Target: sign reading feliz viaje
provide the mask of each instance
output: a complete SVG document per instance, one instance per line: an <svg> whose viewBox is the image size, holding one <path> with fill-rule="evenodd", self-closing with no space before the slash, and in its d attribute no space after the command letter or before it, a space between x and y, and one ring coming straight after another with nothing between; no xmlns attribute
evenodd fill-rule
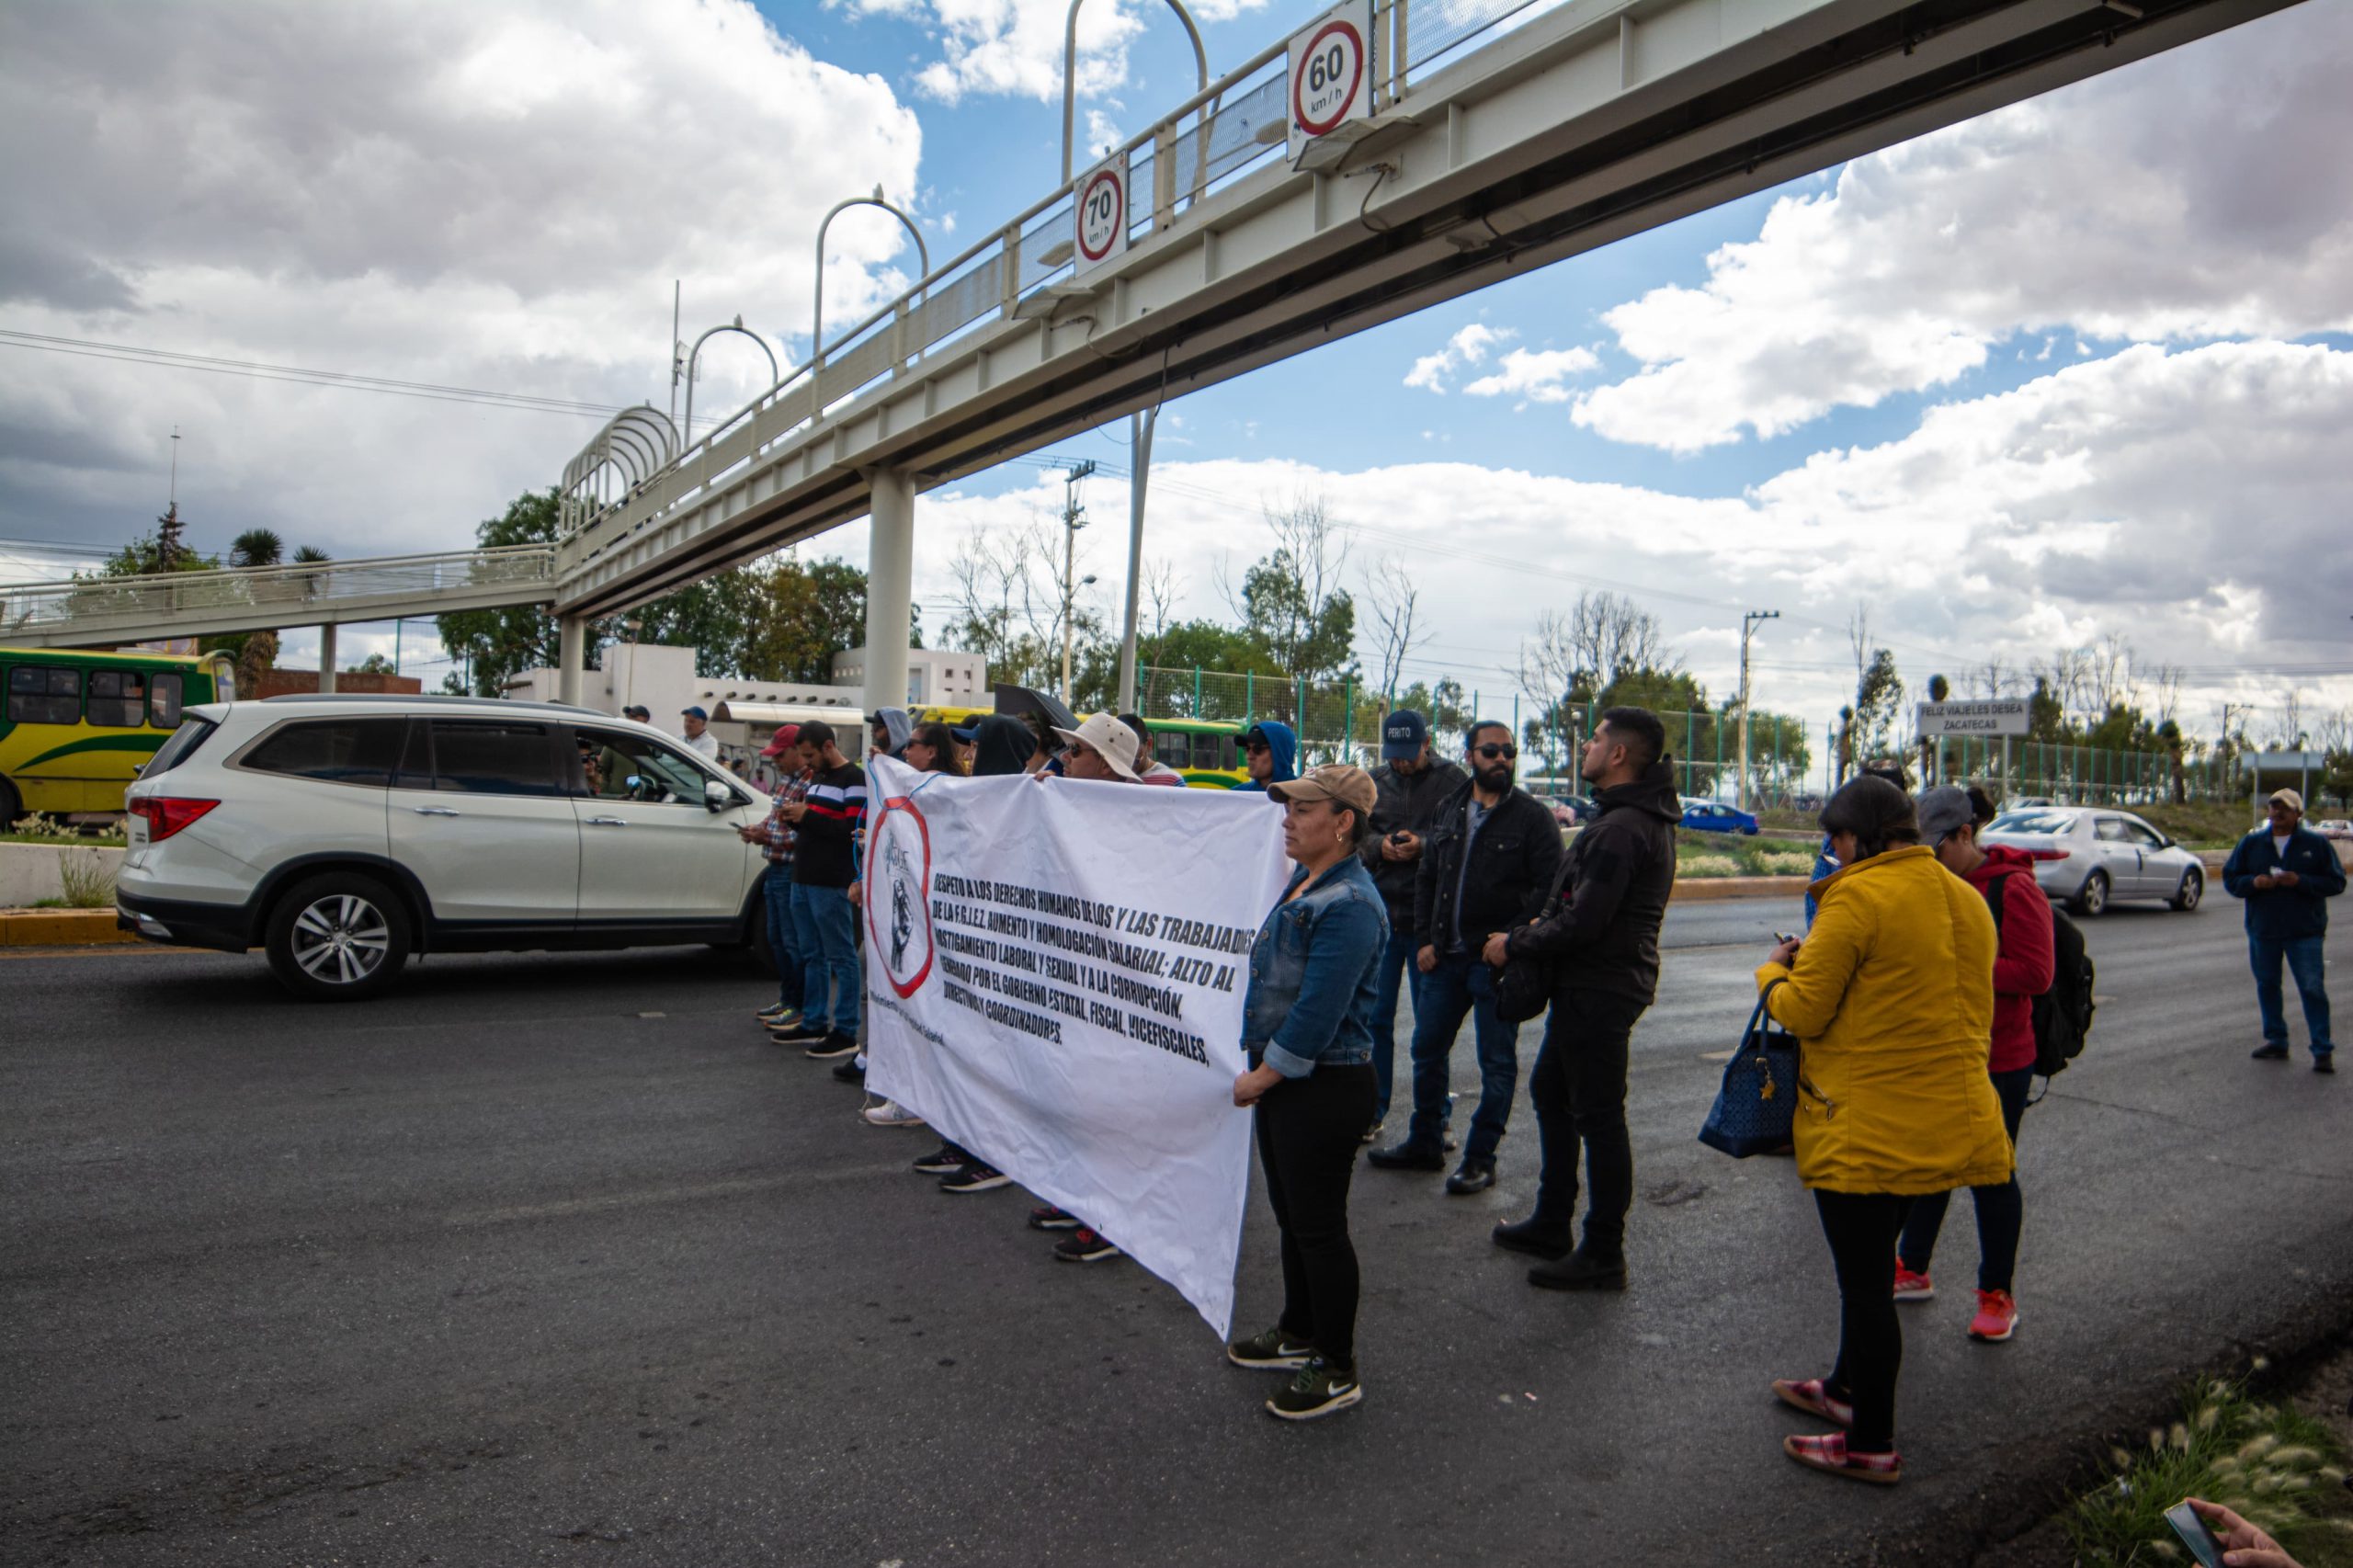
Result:
<svg viewBox="0 0 2353 1568"><path fill-rule="evenodd" d="M1924 739L1944 736L2025 736L2030 728L2030 705L2028 698L1923 702L1917 705L1918 735Z"/></svg>
<svg viewBox="0 0 2353 1568"><path fill-rule="evenodd" d="M1086 1222L1180 1292L1222 1335L1231 1327L1234 1275L1247 1184L1252 1118L1232 1104L1251 945L1287 881L1279 809L1264 796L1016 776L983 778L922 773L881 757L870 768L870 812L861 901L867 926L869 1088L916 1111L943 1134Z"/></svg>

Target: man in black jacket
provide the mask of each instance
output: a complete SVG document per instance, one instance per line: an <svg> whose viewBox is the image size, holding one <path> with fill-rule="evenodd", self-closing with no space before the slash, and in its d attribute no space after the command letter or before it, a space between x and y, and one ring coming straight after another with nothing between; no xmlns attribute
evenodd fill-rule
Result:
<svg viewBox="0 0 2353 1568"><path fill-rule="evenodd" d="M1437 756L1424 715L1409 710L1388 714L1382 724L1384 767L1375 773L1376 799L1370 835L1358 853L1382 895L1389 915L1391 937L1379 960L1372 1031L1377 1095L1373 1123L1365 1135L1368 1142L1380 1134L1391 1103L1393 1080L1393 1040L1401 983L1415 998L1415 1017L1420 1014L1414 919L1416 875L1430 826L1441 804L1468 780L1464 771Z"/></svg>
<svg viewBox="0 0 2353 1568"><path fill-rule="evenodd" d="M1472 778L1440 803L1416 874L1414 928L1417 937L1416 1025L1412 1045L1415 1108L1406 1139L1369 1157L1381 1168L1435 1170L1444 1168L1443 1130L1451 1048L1466 1013L1472 1015L1483 1089L1458 1168L1447 1180L1449 1194L1472 1194L1493 1186L1495 1156L1506 1125L1518 1077L1517 1026L1503 1022L1495 1007L1494 971L1481 955L1488 937L1533 920L1547 897L1563 856L1560 833L1548 808L1513 785L1517 750L1507 726L1489 721L1472 725L1467 738Z"/></svg>
<svg viewBox="0 0 2353 1568"><path fill-rule="evenodd" d="M1622 1233L1632 1194L1632 1160L1624 1113L1631 1029L1654 998L1659 966L1658 935L1674 881L1680 806L1660 720L1643 709L1608 710L1581 756L1581 775L1594 789L1599 814L1572 844L1562 892L1536 920L1488 939L1483 956L1498 966L1511 957L1538 958L1552 966L1553 986L1546 1033L1529 1085L1543 1151L1536 1212L1526 1221L1495 1227L1496 1244L1546 1259L1529 1271L1531 1284L1559 1290L1619 1290L1627 1281ZM1583 1244L1572 1252L1580 1144L1586 1156L1589 1188Z"/></svg>

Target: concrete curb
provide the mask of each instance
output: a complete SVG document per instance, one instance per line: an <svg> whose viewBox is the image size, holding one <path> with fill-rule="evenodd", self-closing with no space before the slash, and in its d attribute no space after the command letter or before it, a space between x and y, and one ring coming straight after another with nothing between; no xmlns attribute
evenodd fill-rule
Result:
<svg viewBox="0 0 2353 1568"><path fill-rule="evenodd" d="M1752 876L1745 877L1678 879L1673 885L1673 902L1719 901L1753 898L1802 896L1811 884L1811 879L1803 876Z"/></svg>
<svg viewBox="0 0 2353 1568"><path fill-rule="evenodd" d="M136 933L117 928L115 909L0 911L0 948L133 943L140 940Z"/></svg>

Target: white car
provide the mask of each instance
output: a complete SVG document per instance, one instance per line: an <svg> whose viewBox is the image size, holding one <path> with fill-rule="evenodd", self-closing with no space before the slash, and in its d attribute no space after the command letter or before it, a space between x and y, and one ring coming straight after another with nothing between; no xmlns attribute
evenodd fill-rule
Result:
<svg viewBox="0 0 2353 1568"><path fill-rule="evenodd" d="M2005 812L1978 835L1984 846L2002 845L2024 852L2034 859L2037 883L2052 901L2067 903L2078 915L2098 915L2112 900L2163 900L2182 912L2195 910L2201 900L2206 875L2202 861L2132 813L2101 808L2044 806Z"/></svg>
<svg viewBox="0 0 2353 1568"><path fill-rule="evenodd" d="M192 708L126 793L128 847L117 885L118 923L153 941L240 952L262 946L278 978L298 996L353 1000L383 990L413 953L699 944L764 946L761 851L735 831L766 818L766 801L748 787L654 728L563 705L455 697L298 696Z"/></svg>

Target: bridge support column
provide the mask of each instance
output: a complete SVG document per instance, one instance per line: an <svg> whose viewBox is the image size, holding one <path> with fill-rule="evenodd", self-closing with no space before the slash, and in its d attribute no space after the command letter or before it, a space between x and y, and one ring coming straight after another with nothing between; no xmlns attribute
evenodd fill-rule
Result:
<svg viewBox="0 0 2353 1568"><path fill-rule="evenodd" d="M321 694L333 694L336 689L335 676L337 663L337 627L332 623L321 626L321 647L319 658L319 679L318 689Z"/></svg>
<svg viewBox="0 0 2353 1568"><path fill-rule="evenodd" d="M904 706L908 700L908 651L912 626L911 597L915 484L913 475L898 469L875 469L868 474L871 496L864 687L865 710L870 713L883 706Z"/></svg>
<svg viewBox="0 0 2353 1568"><path fill-rule="evenodd" d="M585 618L574 615L559 616L559 636L558 701L578 706L582 700L583 673L586 625Z"/></svg>

